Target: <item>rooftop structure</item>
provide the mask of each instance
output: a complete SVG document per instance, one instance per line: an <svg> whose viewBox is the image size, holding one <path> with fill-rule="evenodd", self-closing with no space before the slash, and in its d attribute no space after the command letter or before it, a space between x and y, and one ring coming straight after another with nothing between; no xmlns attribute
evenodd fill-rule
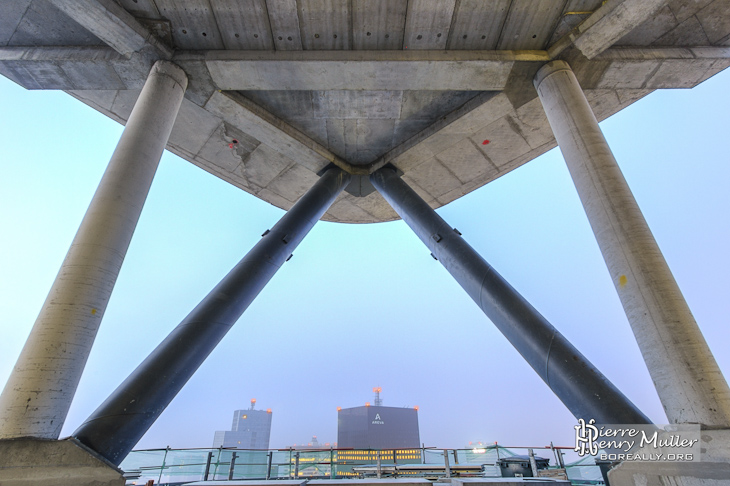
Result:
<svg viewBox="0 0 730 486"><path fill-rule="evenodd" d="M0 73L27 89L59 89L127 126L0 400L0 440L0 446L16 452L1 454L0 471L13 475L22 459L39 457L31 437L61 451L91 450L94 460L118 465L319 219L349 223L372 223L402 218L577 418L594 418L600 423L646 423L650 420L432 210L455 200L559 145L669 421L702 425L707 446L705 470L721 471L730 461L730 444L730 391L652 235L597 123L658 88L690 88L730 65L730 0L532 0L461 1L211 0L11 0L0 5ZM201 303L73 434L73 439L56 443L102 318L161 155L165 148L237 187L288 212ZM107 485L120 483L110 467Z"/></svg>

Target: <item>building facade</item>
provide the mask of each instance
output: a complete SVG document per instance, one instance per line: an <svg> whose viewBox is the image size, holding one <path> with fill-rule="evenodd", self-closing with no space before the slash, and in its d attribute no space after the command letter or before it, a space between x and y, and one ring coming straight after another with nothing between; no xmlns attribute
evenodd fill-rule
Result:
<svg viewBox="0 0 730 486"><path fill-rule="evenodd" d="M252 400L251 408L247 410L235 410L232 423L232 429L228 431L215 431L213 446L215 448L221 447L226 448L231 447L241 449L268 449L270 436L272 415L271 410L254 410L255 400Z"/></svg>
<svg viewBox="0 0 730 486"><path fill-rule="evenodd" d="M418 449L420 445L420 439L417 409L366 405L359 407L338 410L338 448L369 449Z"/></svg>

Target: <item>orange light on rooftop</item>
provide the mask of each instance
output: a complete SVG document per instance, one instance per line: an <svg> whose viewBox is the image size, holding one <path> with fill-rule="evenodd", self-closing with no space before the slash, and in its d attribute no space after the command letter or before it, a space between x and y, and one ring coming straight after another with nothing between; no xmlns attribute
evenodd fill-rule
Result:
<svg viewBox="0 0 730 486"><path fill-rule="evenodd" d="M419 410L419 406L415 406L414 408L417 412Z"/></svg>
<svg viewBox="0 0 730 486"><path fill-rule="evenodd" d="M272 412L271 408L269 408L265 411L268 413L272 413Z"/></svg>
<svg viewBox="0 0 730 486"><path fill-rule="evenodd" d="M338 406L337 409L338 412L341 411L341 407Z"/></svg>
<svg viewBox="0 0 730 486"><path fill-rule="evenodd" d="M366 402L365 406L368 407L370 406L370 402Z"/></svg>

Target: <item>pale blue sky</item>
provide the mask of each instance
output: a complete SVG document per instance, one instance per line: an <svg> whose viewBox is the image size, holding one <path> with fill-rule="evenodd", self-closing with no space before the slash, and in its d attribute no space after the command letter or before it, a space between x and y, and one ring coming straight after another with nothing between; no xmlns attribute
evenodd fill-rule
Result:
<svg viewBox="0 0 730 486"><path fill-rule="evenodd" d="M372 386L382 386L385 406L419 406L421 438L427 446L462 447L470 441L497 441L506 445L571 445L576 421L402 222L369 225L319 223L141 442L138 447L210 447L214 431L228 429L233 409L246 407L256 397L260 408L273 408L272 448L307 442L316 434L322 442L336 441L336 407L358 406L372 400ZM555 150L439 210L443 217L656 423L666 420L559 151ZM170 153L165 152L63 433L69 435L282 215L283 211L235 188ZM656 92L602 123L605 134L663 252L723 371L730 375L727 326L730 265L729 179L730 71L718 75L694 89ZM0 189L0 306L3 318L0 345L0 383L5 383L123 128L62 92L29 92L0 77L0 142L2 146Z"/></svg>

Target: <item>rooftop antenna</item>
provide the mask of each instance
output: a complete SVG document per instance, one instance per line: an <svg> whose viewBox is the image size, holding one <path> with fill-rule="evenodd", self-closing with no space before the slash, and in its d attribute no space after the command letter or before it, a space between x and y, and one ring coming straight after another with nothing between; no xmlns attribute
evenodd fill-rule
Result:
<svg viewBox="0 0 730 486"><path fill-rule="evenodd" d="M382 400L380 397L380 392L382 391L382 387L376 387L372 389L375 394L374 402L374 406L382 406Z"/></svg>
<svg viewBox="0 0 730 486"><path fill-rule="evenodd" d="M252 399L251 400L251 408L249 409L254 410L255 405L256 403L256 399L254 398Z"/></svg>

